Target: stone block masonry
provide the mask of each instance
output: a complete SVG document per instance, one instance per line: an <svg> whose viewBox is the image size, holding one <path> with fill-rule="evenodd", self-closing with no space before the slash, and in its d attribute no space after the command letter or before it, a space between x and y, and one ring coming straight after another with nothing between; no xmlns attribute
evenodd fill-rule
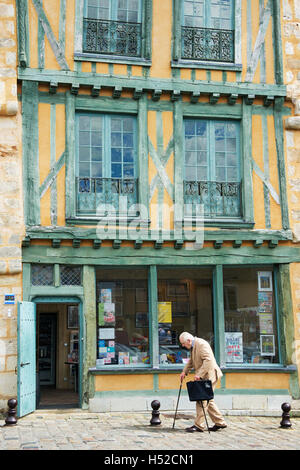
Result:
<svg viewBox="0 0 300 470"><path fill-rule="evenodd" d="M17 396L17 377L15 370L17 363L17 302L22 300L22 263L21 244L24 233L22 185L21 119L21 115L18 106L17 95L17 37L16 8L14 0L0 0L0 183L0 318L0 412L7 409L7 399ZM8 293L15 294L15 305L5 305L3 296Z"/></svg>
<svg viewBox="0 0 300 470"><path fill-rule="evenodd" d="M282 4L283 22L283 43L285 78L285 83L287 87L287 99L293 104L292 111L292 115L285 119L285 144L287 171L287 180L289 211L289 216L295 244L300 244L300 213L299 209L300 205L300 78L299 67L300 45L300 6L298 0L284 0ZM300 357L300 263L293 263L290 270L291 276L291 282L295 328L295 335L293 345L293 361L299 365Z"/></svg>

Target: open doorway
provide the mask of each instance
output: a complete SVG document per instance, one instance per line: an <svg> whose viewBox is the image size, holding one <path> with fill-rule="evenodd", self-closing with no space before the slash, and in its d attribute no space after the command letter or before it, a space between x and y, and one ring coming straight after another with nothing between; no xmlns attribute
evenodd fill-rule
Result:
<svg viewBox="0 0 300 470"><path fill-rule="evenodd" d="M36 333L37 355L36 359L37 381L37 408L72 408L79 407L79 305L67 303L36 303L36 310L37 326Z"/></svg>

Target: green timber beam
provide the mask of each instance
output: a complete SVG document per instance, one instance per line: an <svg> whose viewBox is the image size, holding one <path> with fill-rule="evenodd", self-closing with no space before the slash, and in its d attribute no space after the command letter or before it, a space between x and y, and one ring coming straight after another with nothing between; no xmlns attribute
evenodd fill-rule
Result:
<svg viewBox="0 0 300 470"><path fill-rule="evenodd" d="M101 246L101 257L93 246L89 247L80 247L78 248L63 246L56 248L34 245L23 249L23 262L32 263L84 264L102 266L108 265L115 266L122 265L126 266L143 265L147 266L161 264L159 265L178 266L211 266L219 264L245 265L276 264L285 264L295 262L300 262L300 247L278 247L270 249L267 245L257 248L246 246L241 246L238 250L233 247L222 247L218 249L211 248L204 248L197 250L187 250L183 248L176 251L174 247L164 247L158 250L153 242L153 247L143 247L139 250L135 249L134 244L130 247L126 246L117 250L110 246Z"/></svg>
<svg viewBox="0 0 300 470"><path fill-rule="evenodd" d="M182 80L174 78L172 79L159 79L139 77L122 78L120 77L111 77L107 75L96 75L88 73L65 70L56 71L35 69L36 68L26 69L18 67L18 78L21 80L36 80L40 82L56 82L60 84L67 84L72 85L75 81L81 85L93 87L98 86L111 88L118 87L125 89L161 90L163 92L189 93L193 94L194 92L206 94L221 93L219 94L232 95L236 94L247 96L255 95L256 97L263 96L286 96L286 86L282 85L277 85L246 83L240 82L236 85L229 82L220 84L219 82L203 81Z"/></svg>

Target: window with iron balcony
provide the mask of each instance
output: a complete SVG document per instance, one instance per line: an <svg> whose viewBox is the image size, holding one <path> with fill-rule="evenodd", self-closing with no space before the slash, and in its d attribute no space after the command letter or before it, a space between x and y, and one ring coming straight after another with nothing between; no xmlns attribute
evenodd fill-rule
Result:
<svg viewBox="0 0 300 470"><path fill-rule="evenodd" d="M76 117L77 152L76 175L76 211L78 216L98 215L102 217L110 214L119 216L131 214L131 209L138 202L136 156L137 146L136 117L124 115L112 115L106 114L77 112Z"/></svg>
<svg viewBox="0 0 300 470"><path fill-rule="evenodd" d="M184 0L183 4L181 34L181 59L228 62L230 63L234 62L234 39L233 16L233 0Z"/></svg>
<svg viewBox="0 0 300 470"><path fill-rule="evenodd" d="M140 58L144 55L142 40L143 32L143 10L144 4L143 0L85 0L84 8L83 29L83 52L108 55L121 56Z"/></svg>
<svg viewBox="0 0 300 470"><path fill-rule="evenodd" d="M242 219L242 184L240 166L240 144L239 140L240 128L240 122L221 120L191 119L184 119L184 152L185 156L184 167L184 190L185 218L194 218L204 215L204 219Z"/></svg>

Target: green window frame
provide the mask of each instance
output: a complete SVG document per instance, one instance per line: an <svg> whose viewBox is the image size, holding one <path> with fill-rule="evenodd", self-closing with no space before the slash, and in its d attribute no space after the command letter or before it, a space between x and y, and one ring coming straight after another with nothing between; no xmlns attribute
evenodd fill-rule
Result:
<svg viewBox="0 0 300 470"><path fill-rule="evenodd" d="M116 205L115 200L121 191L128 191L128 202L132 199L133 194L137 195L137 207L133 204L132 210L125 216L120 212L113 215L125 225L132 220L149 225L149 214L143 209L148 207L148 186L143 183L148 180L148 169L147 156L148 152L147 131L147 115L146 96L141 97L138 101L125 99L97 101L93 98L73 95L75 94L67 93L66 100L66 113L68 117L66 121L66 143L65 158L66 162L65 183L67 190L65 196L65 210L66 224L97 224L104 216L92 210L86 211L86 214L78 214L77 207L78 203L76 181L79 175L79 169L76 162L78 158L77 121L77 116L81 113L94 116L98 114L104 117L101 126L103 140L101 145L97 145L98 156L89 150L87 161L91 171L94 160L101 162L102 178L106 178L108 182L102 193L110 194L109 183L114 179L115 186L110 200L100 202ZM110 135L106 131L109 127L109 121L115 117L124 116L132 118L134 122L135 167L133 177L128 179L135 180L136 192L132 193L130 187L126 189L125 178L116 178L109 167L107 156L99 153L103 145L110 150L109 144ZM122 163L124 172L121 176L130 176L126 173L127 157L121 152ZM89 173L86 178L100 178L99 163L94 174ZM86 190L95 189L87 186Z"/></svg>
<svg viewBox="0 0 300 470"><path fill-rule="evenodd" d="M206 338L211 344L218 364L225 370L281 370L286 364L287 359L285 350L288 346L284 346L283 340L284 330L284 324L279 312L282 307L282 299L280 299L280 266L267 264L255 264L247 266L221 264L217 265L209 265L212 274L211 285L213 298L212 303L212 310L213 334L210 338ZM270 272L272 276L273 318L273 329L272 333L265 332L264 328L271 329L270 319L265 318L261 319L252 313L256 309L264 314L265 306L259 296L251 304L251 294L248 290L248 301L250 305L251 327L258 325L263 329L261 333L257 328L255 333L258 340L255 351L257 356L257 348L261 348L260 335L274 335L274 345L276 349L276 354L266 350L260 355L262 360L258 362L254 360L248 360L251 356L248 351L247 361L240 357L240 360L232 361L228 360L228 343L226 346L226 335L228 327L228 319L225 312L227 308L225 288L228 284L228 275L226 280L225 270L242 270L244 277L237 280L243 290L243 282L250 283L255 292L260 293L258 279L253 279L253 270L259 275ZM149 362L139 366L135 365L130 367L137 369L141 367L145 369L164 370L174 371L183 367L183 363L162 362L161 352L161 345L168 349L168 344L178 345L178 342L162 341L159 329L164 326L160 321L158 304L159 300L159 283L163 278L171 280L172 285L179 285L180 291L173 292L173 296L179 294L178 300L181 304L184 297L182 287L190 281L186 279L182 280L173 280L167 277L160 277L159 272L165 270L188 269L192 271L207 269L208 266L194 266L190 264L177 266L155 264L148 267L147 273L148 283L148 306L147 323L143 324L148 327L149 339ZM124 365L116 364L112 365L108 364L99 367L103 370L124 370ZM183 331L188 331L191 327L187 326L190 321L188 314L181 317ZM166 324L166 329L172 329L175 311L172 310L171 324ZM126 269L125 265L113 268L117 271L121 269ZM248 280L247 273L251 267L252 272ZM237 322L243 313L244 307L237 317ZM264 358L274 357L274 360L265 361ZM237 331L243 331L243 325ZM98 293L96 301L100 301ZM189 330L193 335L196 332ZM192 273L191 280L195 278ZM241 298L239 304L243 304ZM265 343L264 348L269 345ZM169 295L172 291L167 291ZM180 334L181 330L176 332ZM102 269L106 269L105 265Z"/></svg>
<svg viewBox="0 0 300 470"><path fill-rule="evenodd" d="M240 144L240 122L231 120L193 119L187 117L184 121L184 199L186 216L193 216L197 204L203 205L205 218L232 217L242 218Z"/></svg>
<svg viewBox="0 0 300 470"><path fill-rule="evenodd" d="M151 66L152 3L153 0L76 0L76 7L74 59L79 61L83 60L133 64Z"/></svg>
<svg viewBox="0 0 300 470"><path fill-rule="evenodd" d="M137 180L138 171L137 164L137 129L136 116L115 114L76 112L76 177L77 215L83 215L99 213L99 205L113 205L116 214L120 214L119 199L122 196L126 197L126 209L133 205L138 203Z"/></svg>
<svg viewBox="0 0 300 470"><path fill-rule="evenodd" d="M173 0L173 36L172 67L199 66L206 68L228 69L240 71L242 67L241 62L241 0Z"/></svg>

